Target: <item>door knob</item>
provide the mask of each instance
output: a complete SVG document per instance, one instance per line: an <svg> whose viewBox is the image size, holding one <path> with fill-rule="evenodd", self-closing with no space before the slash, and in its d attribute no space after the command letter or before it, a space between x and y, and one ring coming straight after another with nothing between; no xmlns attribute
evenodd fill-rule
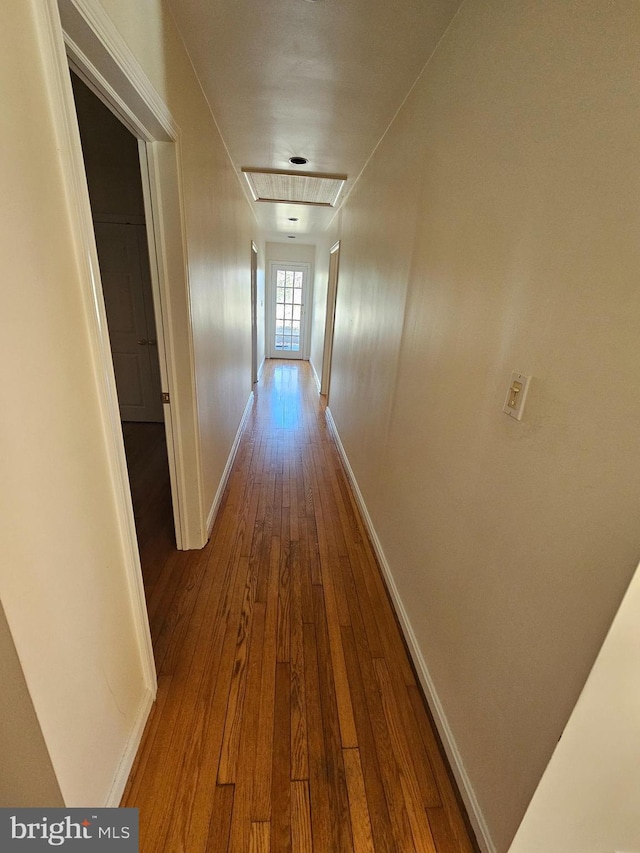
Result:
<svg viewBox="0 0 640 853"><path fill-rule="evenodd" d="M145 339L138 340L138 345L143 346L145 346L149 344L149 341Z"/></svg>
<svg viewBox="0 0 640 853"><path fill-rule="evenodd" d="M153 339L149 339L147 343L151 346L157 346L157 341Z"/></svg>

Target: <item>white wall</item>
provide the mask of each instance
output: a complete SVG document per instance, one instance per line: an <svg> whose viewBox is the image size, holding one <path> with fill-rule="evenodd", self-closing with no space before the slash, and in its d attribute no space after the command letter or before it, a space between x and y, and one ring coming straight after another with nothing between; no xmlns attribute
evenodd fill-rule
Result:
<svg viewBox="0 0 640 853"><path fill-rule="evenodd" d="M640 187L637 153L640 148L640 12L635 2L471 0L466 2L344 205L338 236L341 240L340 277L330 407L380 539L414 637L423 677L433 684L469 803L477 798L476 826L486 829L486 847L506 851L577 698L638 561L640 485L636 470L640 395L633 393L640 368L640 299L638 294ZM501 410L512 370L534 376L523 422L508 419Z"/></svg>
<svg viewBox="0 0 640 853"><path fill-rule="evenodd" d="M640 683L637 663L640 659L640 572L636 572L560 741L543 776L510 849L510 853L591 853L636 853L640 848Z"/></svg>
<svg viewBox="0 0 640 853"><path fill-rule="evenodd" d="M307 263L314 264L316 257L316 245L296 243L288 243L266 242L266 253L267 269L269 263L275 261L285 261L291 263Z"/></svg>
<svg viewBox="0 0 640 853"><path fill-rule="evenodd" d="M3 610L0 605L0 689L0 756L0 808L37 807L55 807L63 805L62 797L45 744Z"/></svg>
<svg viewBox="0 0 640 853"><path fill-rule="evenodd" d="M41 0L26 0L1 6L0 92L4 117L0 246L3 286L0 290L0 355L3 395L0 441L3 447L0 498L3 556L0 566L0 598L62 796L67 806L102 805L116 792L151 700L134 618L116 476L108 450L104 400L91 323L93 309L83 276L86 248L75 243L71 210L75 193L61 170L68 143L57 131L55 81L47 71L52 48L35 22L43 22ZM107 10L180 127L189 289L197 377L198 417L206 512L218 486L250 389L250 248L254 220L182 47L161 3L105 3L94 8ZM187 339L176 342L189 356Z"/></svg>

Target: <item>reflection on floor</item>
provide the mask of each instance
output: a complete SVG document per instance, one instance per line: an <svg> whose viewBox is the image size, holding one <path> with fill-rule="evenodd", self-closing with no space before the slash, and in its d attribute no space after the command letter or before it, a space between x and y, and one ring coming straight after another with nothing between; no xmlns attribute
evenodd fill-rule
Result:
<svg viewBox="0 0 640 853"><path fill-rule="evenodd" d="M151 590L149 606L160 689L121 805L140 808L141 853L212 853L265 851L470 853L473 849L378 568L326 424L324 410L306 362L268 361L210 540L202 551L172 552Z"/></svg>

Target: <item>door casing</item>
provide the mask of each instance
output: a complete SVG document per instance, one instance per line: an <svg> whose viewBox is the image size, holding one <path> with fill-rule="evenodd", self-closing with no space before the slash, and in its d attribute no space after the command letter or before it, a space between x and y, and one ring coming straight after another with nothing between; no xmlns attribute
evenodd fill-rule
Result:
<svg viewBox="0 0 640 853"><path fill-rule="evenodd" d="M340 241L338 241L330 248L330 257L325 320L325 329L320 394L326 395L328 404L329 398L333 349L339 268Z"/></svg>
<svg viewBox="0 0 640 853"><path fill-rule="evenodd" d="M164 103L143 76L108 16L95 4L82 0L47 0L48 5L59 9L68 63L73 70L138 139L157 339L162 391L170 401L164 405L165 423L177 546L182 549L203 547L206 542L196 398L192 332L188 317L188 296L181 174L180 131ZM85 253L91 267L87 281L97 315L96 342L108 387L113 373L97 260L94 267L95 239L87 231L88 223L83 221L81 238L86 245ZM123 483L123 500L130 504L128 483L118 414L117 424L112 423L114 455L120 457ZM74 182L82 194L85 182L83 162L73 157ZM110 420L115 422L115 407L110 399ZM82 220L86 215L83 197L79 204ZM75 125L75 110L66 120Z"/></svg>
<svg viewBox="0 0 640 853"><path fill-rule="evenodd" d="M311 279L311 264L307 263L284 261L271 261L269 266L268 289L268 310L266 319L267 351L270 358L286 358L302 360L308 360L310 347L310 330L311 310L313 294L313 283ZM275 299L276 293L275 278L277 269L292 270L302 270L304 275L304 284L301 326L301 346L298 353L290 354L275 349Z"/></svg>
<svg viewBox="0 0 640 853"><path fill-rule="evenodd" d="M251 247L251 376L252 390L258 379L257 342L258 337L257 332L257 280L258 258L258 250L256 244L252 240Z"/></svg>

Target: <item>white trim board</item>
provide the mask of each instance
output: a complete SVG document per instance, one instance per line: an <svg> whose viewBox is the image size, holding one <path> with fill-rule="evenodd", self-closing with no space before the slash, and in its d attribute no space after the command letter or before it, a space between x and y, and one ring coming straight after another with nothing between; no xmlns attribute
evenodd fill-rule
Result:
<svg viewBox="0 0 640 853"><path fill-rule="evenodd" d="M143 736L147 720L154 702L154 694L148 690L144 695L121 757L110 789L103 807L112 808L118 808L120 803Z"/></svg>
<svg viewBox="0 0 640 853"><path fill-rule="evenodd" d="M110 106L137 137L148 141L173 141L179 137L179 129L166 105L153 86L101 4L92 0L57 0L66 46L76 71L97 95L105 96Z"/></svg>
<svg viewBox="0 0 640 853"><path fill-rule="evenodd" d="M320 376L320 393L326 395L328 402L330 390L331 370L337 306L340 253L340 239L330 248L325 314L323 344L323 355Z"/></svg>
<svg viewBox="0 0 640 853"><path fill-rule="evenodd" d="M321 382L317 371L314 363L310 357L309 362L312 372L319 394L321 393Z"/></svg>
<svg viewBox="0 0 640 853"><path fill-rule="evenodd" d="M343 445L331 411L327 406L325 413L327 422L334 439L381 569L399 622L413 662L457 784L478 842L483 853L498 853L474 792L453 734L426 663L424 659L389 565Z"/></svg>
<svg viewBox="0 0 640 853"><path fill-rule="evenodd" d="M210 537L229 477L238 449L247 421L251 412L254 400L254 392L251 390L232 446L215 496L207 518L207 542Z"/></svg>

